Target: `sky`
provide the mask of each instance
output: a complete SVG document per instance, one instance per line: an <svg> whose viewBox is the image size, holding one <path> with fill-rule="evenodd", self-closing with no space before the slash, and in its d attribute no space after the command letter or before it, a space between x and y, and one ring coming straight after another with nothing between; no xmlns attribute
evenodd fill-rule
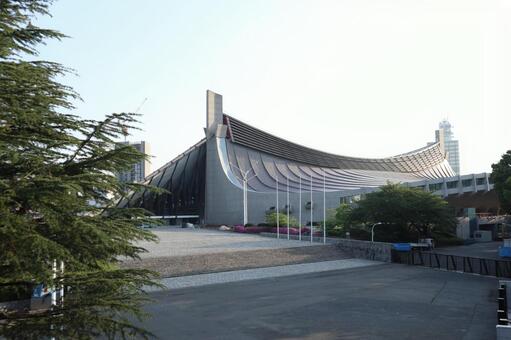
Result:
<svg viewBox="0 0 511 340"><path fill-rule="evenodd" d="M59 0L51 8L52 18L38 18L37 25L59 30L70 37L61 41L52 41L41 47L40 58L59 62L75 70L77 75L68 75L61 81L77 90L83 100L76 103L75 113L85 118L100 119L110 112L135 111L147 97L139 112L143 114L141 130L130 136L129 140L145 140L151 144L153 171L204 137L207 88L223 95L224 112L256 127L302 145L336 154L360 157L385 157L404 153L424 146L434 140L434 131L442 119L448 119L460 144L461 174L491 172L491 164L497 162L503 153L511 148L511 0L317 0L211 1Z"/></svg>

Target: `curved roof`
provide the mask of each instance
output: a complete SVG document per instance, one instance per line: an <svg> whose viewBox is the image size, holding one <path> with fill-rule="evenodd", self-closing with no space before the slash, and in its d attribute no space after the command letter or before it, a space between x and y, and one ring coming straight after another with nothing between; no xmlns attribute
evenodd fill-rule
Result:
<svg viewBox="0 0 511 340"><path fill-rule="evenodd" d="M414 173L421 173L430 169L443 165L436 177L446 177L455 175L449 165L445 165L445 154L441 151L439 142L410 152L387 158L357 158L332 154L305 147L275 136L240 121L224 113L224 122L228 127L227 137L234 143L288 160L317 167L340 169L369 170L387 172Z"/></svg>

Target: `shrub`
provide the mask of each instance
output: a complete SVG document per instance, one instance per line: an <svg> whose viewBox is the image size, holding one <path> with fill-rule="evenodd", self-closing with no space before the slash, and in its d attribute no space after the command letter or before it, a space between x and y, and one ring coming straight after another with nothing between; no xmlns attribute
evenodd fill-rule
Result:
<svg viewBox="0 0 511 340"><path fill-rule="evenodd" d="M271 226L276 226L277 224L277 212L273 212L266 215L266 223ZM279 225L280 227L285 226L287 226L288 222L287 218L287 214L278 213L278 217L279 221ZM298 223L297 219L295 217L291 216L289 218L289 225L297 225Z"/></svg>

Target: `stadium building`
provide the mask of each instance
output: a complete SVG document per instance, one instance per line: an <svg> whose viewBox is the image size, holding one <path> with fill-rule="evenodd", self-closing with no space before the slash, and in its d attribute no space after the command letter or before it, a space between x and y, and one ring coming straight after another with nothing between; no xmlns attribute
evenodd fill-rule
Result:
<svg viewBox="0 0 511 340"><path fill-rule="evenodd" d="M343 202L349 202L389 182L429 188L429 183L435 186L435 190L447 196L448 184L445 179L455 175L438 143L431 144L423 148L391 157L374 159L341 156L312 149L288 141L251 126L223 112L221 95L207 90L207 114L205 138L145 178L147 184L167 189L170 193L157 195L148 191L135 193L120 203L125 206L143 207L160 217L175 223L186 221L205 224L241 224L245 221L253 224L264 222L266 214L277 209L285 214L289 208L290 214L306 224L311 221L323 221L325 209L336 208ZM488 176L483 174L484 180L473 178L475 190L489 190ZM456 184L455 190L464 190ZM455 181L461 183L461 177Z"/></svg>

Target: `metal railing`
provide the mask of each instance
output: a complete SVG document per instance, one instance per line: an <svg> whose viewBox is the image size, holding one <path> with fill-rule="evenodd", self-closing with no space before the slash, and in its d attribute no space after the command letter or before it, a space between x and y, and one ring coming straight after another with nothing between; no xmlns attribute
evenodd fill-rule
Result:
<svg viewBox="0 0 511 340"><path fill-rule="evenodd" d="M498 290L498 299L497 322L498 325L509 325L510 321L508 318L507 292L506 285L504 284L500 284L500 286Z"/></svg>
<svg viewBox="0 0 511 340"><path fill-rule="evenodd" d="M511 278L511 261L485 258L469 257L465 256L442 254L431 252L424 252L419 250L415 250L408 252L400 252L393 250L392 261L398 263L402 263L412 265L418 265L446 270L490 276L507 278Z"/></svg>

